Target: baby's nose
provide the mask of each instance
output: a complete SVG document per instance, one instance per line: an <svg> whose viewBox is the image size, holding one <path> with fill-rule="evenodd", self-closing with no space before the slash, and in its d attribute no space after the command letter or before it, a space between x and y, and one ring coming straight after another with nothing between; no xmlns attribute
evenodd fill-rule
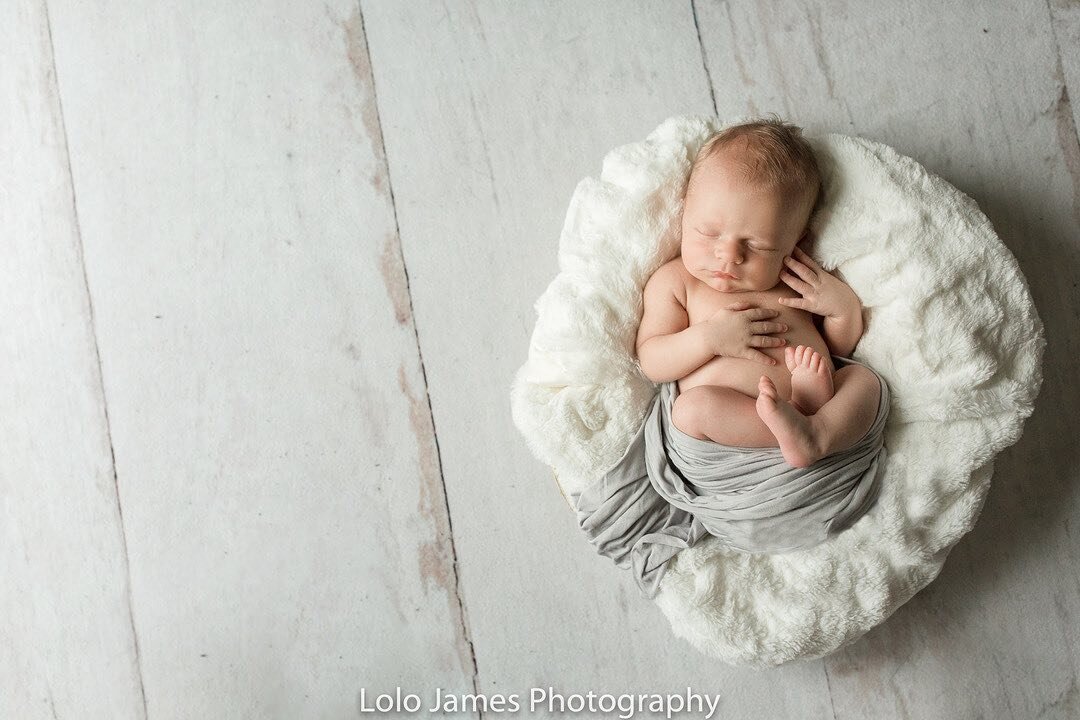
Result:
<svg viewBox="0 0 1080 720"><path fill-rule="evenodd" d="M722 260L726 258L735 263L740 263L742 258L737 244L735 243L725 245L718 245L715 251L715 257Z"/></svg>

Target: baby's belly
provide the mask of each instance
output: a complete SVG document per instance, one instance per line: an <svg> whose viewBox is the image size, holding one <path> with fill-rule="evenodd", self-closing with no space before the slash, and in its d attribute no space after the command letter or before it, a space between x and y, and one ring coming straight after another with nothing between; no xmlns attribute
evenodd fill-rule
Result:
<svg viewBox="0 0 1080 720"><path fill-rule="evenodd" d="M787 367L785 359L785 346L772 348L757 348L762 352L776 360L778 364L770 366L757 361L734 357L715 357L677 382L680 393L700 385L713 385L732 388L753 398L758 397L758 383L762 374L771 378L780 396L785 399L791 399L791 374ZM787 333L773 335L785 338L788 346L809 345L828 360L830 369L834 371L828 346L811 321L793 323L788 317L779 321L788 322L790 329Z"/></svg>

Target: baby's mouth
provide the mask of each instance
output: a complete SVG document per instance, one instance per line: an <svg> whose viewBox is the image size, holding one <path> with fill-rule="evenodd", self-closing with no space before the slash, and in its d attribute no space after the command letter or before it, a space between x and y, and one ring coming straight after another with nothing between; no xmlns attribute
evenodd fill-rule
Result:
<svg viewBox="0 0 1080 720"><path fill-rule="evenodd" d="M712 271L713 277L725 279L730 279L734 280L739 278L730 274L719 271Z"/></svg>

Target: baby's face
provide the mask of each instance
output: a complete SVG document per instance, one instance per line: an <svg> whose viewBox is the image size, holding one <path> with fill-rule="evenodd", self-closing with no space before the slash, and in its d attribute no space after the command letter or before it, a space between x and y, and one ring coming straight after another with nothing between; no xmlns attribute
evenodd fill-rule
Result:
<svg viewBox="0 0 1080 720"><path fill-rule="evenodd" d="M811 208L806 197L792 198L777 191L747 187L731 170L729 154L722 152L703 163L695 172L684 200L681 253L684 265L690 273L711 287L722 292L744 292L770 289L778 283L784 261L804 234Z"/></svg>

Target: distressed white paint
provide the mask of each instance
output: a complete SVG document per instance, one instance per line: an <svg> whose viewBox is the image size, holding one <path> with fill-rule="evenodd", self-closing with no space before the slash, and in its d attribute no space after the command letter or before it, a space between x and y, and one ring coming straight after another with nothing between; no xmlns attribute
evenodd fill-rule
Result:
<svg viewBox="0 0 1080 720"><path fill-rule="evenodd" d="M50 6L85 252L129 546L135 621L150 717L343 717L355 714L359 691L442 684L472 686L472 654L460 611L439 466L399 251L360 16L355 4L85 3L56 1Z"/></svg>
<svg viewBox="0 0 1080 720"><path fill-rule="evenodd" d="M20 0L0 5L0 96L5 100L0 118L0 459L0 717L24 720L62 717L113 720L144 717L138 660L132 627L126 554L90 307L82 266L81 239L74 209L61 107L57 94L47 16L43 2Z"/></svg>
<svg viewBox="0 0 1080 720"><path fill-rule="evenodd" d="M825 716L829 711L828 689L819 663L784 667L771 676L726 666L697 654L685 641L673 637L658 607L641 597L628 574L595 554L577 528L549 471L532 457L510 419L509 383L524 357L535 316L532 304L555 274L555 251L568 199L581 176L598 174L603 156L613 145L639 140L670 114L712 111L690 6L652 3L627 14L625 3L547 3L526 7L501 3L362 3L367 26L402 237L432 401L481 686L485 692L543 686L620 691L684 692L687 686L724 693L729 717Z"/></svg>
<svg viewBox="0 0 1080 720"><path fill-rule="evenodd" d="M975 4L549 3L336 1L327 6L298 3L49 3L3 6L0 82L11 108L0 120L4 148L0 218L3 336L0 486L4 511L1 600L0 717L143 717L142 682L149 717L354 717L359 688L511 692L551 684L562 690L720 692L724 717L1068 717L1077 715L1078 562L1075 415L1080 399L1071 368L1080 348L1080 153L1076 142L1077 14L1068 3ZM532 458L510 422L508 390L535 321L532 303L554 275L557 237L572 189L614 145L638 140L669 115L712 111L714 99L722 115L775 111L810 128L863 134L913 156L978 200L1023 266L1047 329L1046 382L1023 440L1000 457L985 514L933 583L879 628L837 656L760 673L720 666L671 636L660 612L582 538L548 470ZM51 76L50 19L58 77Z"/></svg>

